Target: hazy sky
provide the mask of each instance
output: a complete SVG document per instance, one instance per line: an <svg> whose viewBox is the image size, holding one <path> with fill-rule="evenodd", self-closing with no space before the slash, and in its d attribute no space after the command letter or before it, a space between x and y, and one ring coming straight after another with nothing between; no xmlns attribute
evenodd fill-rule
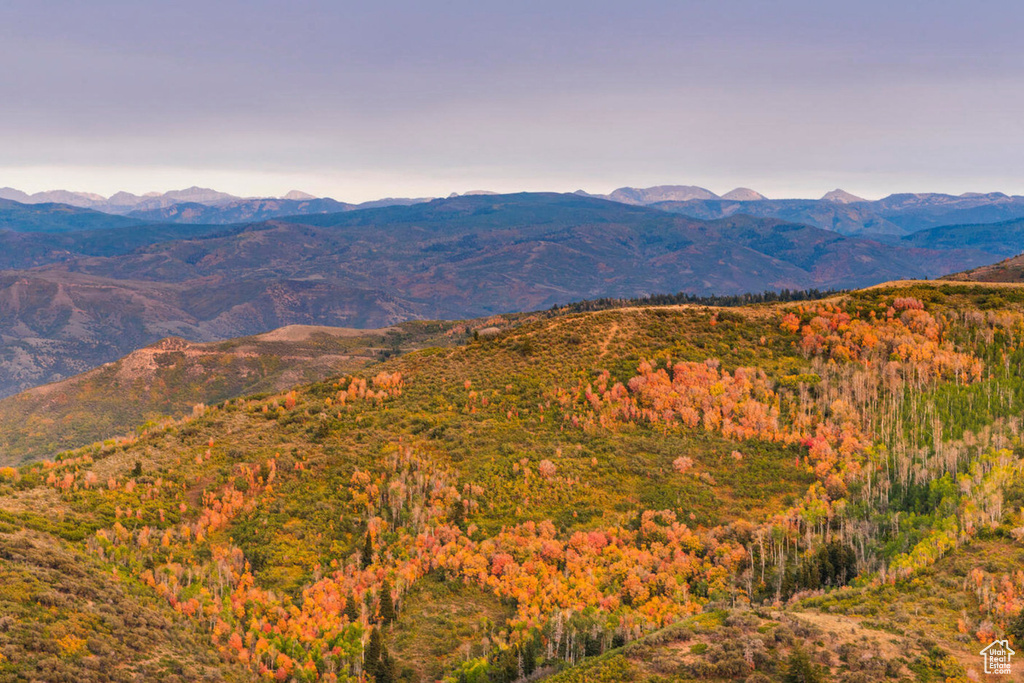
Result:
<svg viewBox="0 0 1024 683"><path fill-rule="evenodd" d="M347 200L444 194L475 189L607 191L621 185L698 184L720 193L741 185L775 196L816 196L837 186L871 198L895 191L1024 191L1024 2L753 0L570 1L308 1L3 0L0 6L0 183L31 191L58 188L97 192L165 190L198 184L246 195L278 195L294 188Z"/></svg>

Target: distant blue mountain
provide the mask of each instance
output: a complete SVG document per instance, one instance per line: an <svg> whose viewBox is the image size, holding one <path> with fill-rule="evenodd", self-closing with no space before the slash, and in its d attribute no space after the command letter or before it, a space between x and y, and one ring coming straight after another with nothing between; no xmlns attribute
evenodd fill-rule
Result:
<svg viewBox="0 0 1024 683"><path fill-rule="evenodd" d="M0 199L0 230L23 232L61 233L74 231L118 228L138 225L142 222L138 219L112 215L93 210L53 203L25 204L10 200Z"/></svg>

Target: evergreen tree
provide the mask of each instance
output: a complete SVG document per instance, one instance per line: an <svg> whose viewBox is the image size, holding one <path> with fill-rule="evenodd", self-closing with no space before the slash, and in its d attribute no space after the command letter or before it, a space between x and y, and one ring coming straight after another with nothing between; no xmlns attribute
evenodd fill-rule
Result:
<svg viewBox="0 0 1024 683"><path fill-rule="evenodd" d="M460 528L464 528L465 524L465 510L462 501L456 501L452 507L451 515L450 516L452 524Z"/></svg>
<svg viewBox="0 0 1024 683"><path fill-rule="evenodd" d="M376 677L381 661L382 652L384 651L383 637L379 628L375 626L371 632L368 646L364 654L364 661L363 668L368 677Z"/></svg>
<svg viewBox="0 0 1024 683"><path fill-rule="evenodd" d="M377 666L374 678L375 683L397 683L397 669L395 661L390 655L386 646L382 644L380 660Z"/></svg>
<svg viewBox="0 0 1024 683"><path fill-rule="evenodd" d="M523 674L528 677L533 674L536 668L537 652L535 637L531 636L525 643L522 652L523 670Z"/></svg>
<svg viewBox="0 0 1024 683"><path fill-rule="evenodd" d="M820 578L819 585L833 585L837 574L835 566L832 561L832 555L831 548L827 548L821 553L821 557L819 561Z"/></svg>
<svg viewBox="0 0 1024 683"><path fill-rule="evenodd" d="M396 610L392 595L391 585L389 580L385 578L380 589L379 612L380 621L384 624L391 624L397 617Z"/></svg>
<svg viewBox="0 0 1024 683"><path fill-rule="evenodd" d="M369 531L367 531L362 553L361 562L362 569L368 568L372 562L374 551L372 537Z"/></svg>
<svg viewBox="0 0 1024 683"><path fill-rule="evenodd" d="M813 664L805 651L799 645L795 645L788 659L785 672L782 679L783 683L821 683L821 679Z"/></svg>
<svg viewBox="0 0 1024 683"><path fill-rule="evenodd" d="M351 594L346 597L346 602L345 613L351 624L352 623L356 623L359 619L361 615L361 610L357 600L355 594Z"/></svg>

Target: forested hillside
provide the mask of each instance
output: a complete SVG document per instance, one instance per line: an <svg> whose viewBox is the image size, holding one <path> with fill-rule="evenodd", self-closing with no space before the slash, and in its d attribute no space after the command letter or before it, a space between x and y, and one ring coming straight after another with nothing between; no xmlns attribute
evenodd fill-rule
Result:
<svg viewBox="0 0 1024 683"><path fill-rule="evenodd" d="M314 680L435 681L805 680L969 680L981 670L977 650L1000 634L1023 646L1024 478L1019 416L1024 405L1024 289L958 283L869 289L816 301L723 308L695 305L541 313L452 329L465 341L451 348L429 348L289 391L226 400L180 420L17 468L0 468L1 583L0 675L12 680Z"/></svg>

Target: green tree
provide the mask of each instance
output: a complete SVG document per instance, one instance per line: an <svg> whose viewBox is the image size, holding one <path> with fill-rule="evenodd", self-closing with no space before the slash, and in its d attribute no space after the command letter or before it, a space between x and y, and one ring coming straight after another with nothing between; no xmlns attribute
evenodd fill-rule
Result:
<svg viewBox="0 0 1024 683"><path fill-rule="evenodd" d="M459 683L489 683L489 676L490 668L486 659L482 657L462 662L459 668L455 673L455 680Z"/></svg>
<svg viewBox="0 0 1024 683"><path fill-rule="evenodd" d="M369 642L366 650L364 654L364 659L363 668L368 677L376 677L381 661L381 657L384 650L383 637L379 628L375 626L371 632Z"/></svg>
<svg viewBox="0 0 1024 683"><path fill-rule="evenodd" d="M375 683L396 683L398 679L396 662L390 655L385 645L382 644L381 656L374 677Z"/></svg>
<svg viewBox="0 0 1024 683"><path fill-rule="evenodd" d="M518 648L510 648L499 651L494 657L490 667L490 679L491 683L511 683L519 678L519 652Z"/></svg>
<svg viewBox="0 0 1024 683"><path fill-rule="evenodd" d="M783 683L821 683L821 678L806 652L799 645L795 645L788 659L785 671L782 679Z"/></svg>
<svg viewBox="0 0 1024 683"><path fill-rule="evenodd" d="M386 624L390 624L398 617L392 595L391 585L389 580L385 578L380 589L379 612L379 617L382 623Z"/></svg>
<svg viewBox="0 0 1024 683"><path fill-rule="evenodd" d="M373 560L374 549L372 537L369 531L368 531L365 539L361 559L362 568L365 569L369 567Z"/></svg>
<svg viewBox="0 0 1024 683"><path fill-rule="evenodd" d="M356 623L359 619L361 615L361 610L358 602L356 599L355 594L349 594L346 598L345 614L351 623Z"/></svg>
<svg viewBox="0 0 1024 683"><path fill-rule="evenodd" d="M452 524L460 528L464 529L465 523L464 507L461 501L456 501L453 506L450 517Z"/></svg>
<svg viewBox="0 0 1024 683"><path fill-rule="evenodd" d="M526 641L522 651L523 672L526 677L532 675L536 668L537 654L537 647L534 635Z"/></svg>

